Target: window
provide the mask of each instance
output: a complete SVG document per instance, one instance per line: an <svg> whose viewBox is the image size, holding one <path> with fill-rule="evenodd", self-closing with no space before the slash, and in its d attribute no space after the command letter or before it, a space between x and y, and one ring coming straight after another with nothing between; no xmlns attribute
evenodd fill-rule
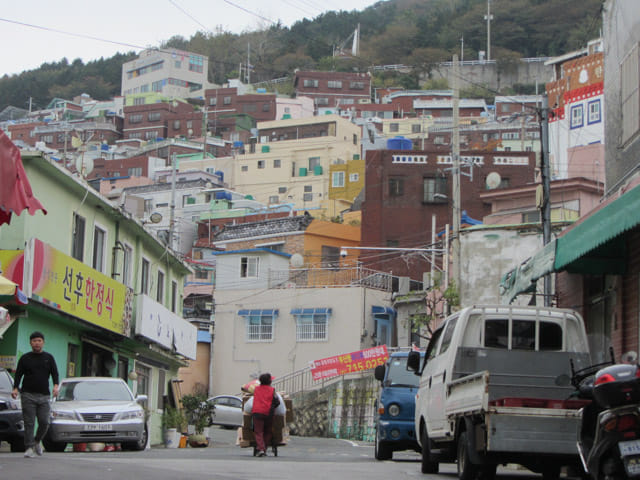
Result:
<svg viewBox="0 0 640 480"><path fill-rule="evenodd" d="M350 89L355 89L360 90L364 89L364 82L356 81L351 81L350 84Z"/></svg>
<svg viewBox="0 0 640 480"><path fill-rule="evenodd" d="M217 97L212 97L210 98L209 99L209 105L212 106L216 106L217 104Z"/></svg>
<svg viewBox="0 0 640 480"><path fill-rule="evenodd" d="M100 272L104 272L105 248L106 235L106 231L99 227L95 225L94 231L93 248L93 252L92 267L96 270Z"/></svg>
<svg viewBox="0 0 640 480"><path fill-rule="evenodd" d="M534 211L526 212L522 214L522 222L525 223L539 223L541 220L540 211L536 210Z"/></svg>
<svg viewBox="0 0 640 480"><path fill-rule="evenodd" d="M404 178L389 178L389 196L402 196L404 188Z"/></svg>
<svg viewBox="0 0 640 480"><path fill-rule="evenodd" d="M340 265L340 248L332 246L323 245L321 248L321 266L324 268L330 268L337 269Z"/></svg>
<svg viewBox="0 0 640 480"><path fill-rule="evenodd" d="M148 395L150 386L151 374L151 369L137 362L136 362L137 384L137 388L136 395Z"/></svg>
<svg viewBox="0 0 640 480"><path fill-rule="evenodd" d="M84 218L74 213L73 218L73 226L72 243L71 256L76 259L82 262L84 257L84 247L85 227L85 223L86 223Z"/></svg>
<svg viewBox="0 0 640 480"><path fill-rule="evenodd" d="M331 80L327 83L328 88L337 89L341 89L342 87L342 83L341 81Z"/></svg>
<svg viewBox="0 0 640 480"><path fill-rule="evenodd" d="M320 166L320 157L309 157L308 162L308 168L310 172L313 172L316 167L319 166Z"/></svg>
<svg viewBox="0 0 640 480"><path fill-rule="evenodd" d="M46 143L53 143L53 135L42 135L40 140Z"/></svg>
<svg viewBox="0 0 640 480"><path fill-rule="evenodd" d="M268 203L272 205L273 204L278 204L279 202L279 196L277 195L271 195L273 196L269 196Z"/></svg>
<svg viewBox="0 0 640 480"><path fill-rule="evenodd" d="M152 199L145 199L144 202L144 211L145 213L149 213L151 212L153 207L153 203Z"/></svg>
<svg viewBox="0 0 640 480"><path fill-rule="evenodd" d="M358 182L359 180L359 173L353 173L349 174L349 182Z"/></svg>
<svg viewBox="0 0 640 480"><path fill-rule="evenodd" d="M127 286L131 286L131 264L133 257L133 251L131 245L124 245L123 254L123 261L122 282Z"/></svg>
<svg viewBox="0 0 640 480"><path fill-rule="evenodd" d="M397 123L390 123L389 126L389 131L393 133L399 131L399 124Z"/></svg>
<svg viewBox="0 0 640 480"><path fill-rule="evenodd" d="M583 126L583 105L577 105L571 107L571 120L570 128L572 129L579 128Z"/></svg>
<svg viewBox="0 0 640 480"><path fill-rule="evenodd" d="M175 130L179 130L181 128L181 124L180 120L174 120L173 123L173 129Z"/></svg>
<svg viewBox="0 0 640 480"><path fill-rule="evenodd" d="M146 259L142 258L141 279L141 293L148 294L149 284L150 266L150 262Z"/></svg>
<svg viewBox="0 0 640 480"><path fill-rule="evenodd" d="M262 111L265 112L269 112L271 109L271 105L268 103L264 103L262 106Z"/></svg>
<svg viewBox="0 0 640 480"><path fill-rule="evenodd" d="M304 193L303 196L303 202L308 202L313 201L313 193Z"/></svg>
<svg viewBox="0 0 640 480"><path fill-rule="evenodd" d="M158 303L163 304L164 302L164 290L165 276L164 272L158 270L157 279L156 299Z"/></svg>
<svg viewBox="0 0 640 480"><path fill-rule="evenodd" d="M190 204L195 204L196 198L190 195L182 195L182 205L183 207Z"/></svg>
<svg viewBox="0 0 640 480"><path fill-rule="evenodd" d="M128 175L131 176L142 176L142 167L130 167L132 168L128 168Z"/></svg>
<svg viewBox="0 0 640 480"><path fill-rule="evenodd" d="M246 341L250 342L263 341L272 341L274 337L274 333L273 326L275 318L278 314L278 310L267 309L257 310L239 310L238 315L244 317L246 324Z"/></svg>
<svg viewBox="0 0 640 480"><path fill-rule="evenodd" d="M314 99L316 106L325 106L329 104L329 100L328 97L318 97Z"/></svg>
<svg viewBox="0 0 640 480"><path fill-rule="evenodd" d="M441 354L447 351L448 347L450 346L454 331L457 320L458 317L453 317L448 323L446 327L443 335L440 349L438 354Z"/></svg>
<svg viewBox="0 0 640 480"><path fill-rule="evenodd" d="M304 185L304 192L308 192L306 193L312 192L312 185Z"/></svg>
<svg viewBox="0 0 640 480"><path fill-rule="evenodd" d="M189 58L189 70L194 72L201 73L203 72L204 66L204 60L202 56L196 55L190 55Z"/></svg>
<svg viewBox="0 0 640 480"><path fill-rule="evenodd" d="M507 140L516 140L520 138L520 133L518 132L503 132L502 135L502 139Z"/></svg>
<svg viewBox="0 0 640 480"><path fill-rule="evenodd" d="M152 85L152 91L157 92L162 92L162 89L165 82L164 80L158 80L160 81L153 82Z"/></svg>
<svg viewBox="0 0 640 480"><path fill-rule="evenodd" d="M485 321L484 334L485 338L484 343L486 348L495 348L519 350L525 350L556 351L562 350L563 342L563 331L561 326L553 322L539 321L538 345L536 349L536 321L532 320L511 320L511 339L509 336L509 319L489 319Z"/></svg>
<svg viewBox="0 0 640 480"><path fill-rule="evenodd" d="M241 165L241 171L244 172L248 172L248 167L247 165L243 165L242 167Z"/></svg>
<svg viewBox="0 0 640 480"><path fill-rule="evenodd" d="M195 278L200 280L204 280L208 279L208 271L205 269L199 269L195 270Z"/></svg>
<svg viewBox="0 0 640 480"><path fill-rule="evenodd" d="M264 169L265 167L265 161L263 160L258 160L257 163L257 168L260 169Z"/></svg>
<svg viewBox="0 0 640 480"><path fill-rule="evenodd" d="M257 109L255 104L246 104L244 105L243 106L243 113L251 113L256 112Z"/></svg>
<svg viewBox="0 0 640 480"><path fill-rule="evenodd" d="M149 112L148 117L148 121L157 121L161 120L162 116L161 112Z"/></svg>
<svg viewBox="0 0 640 480"><path fill-rule="evenodd" d="M312 309L295 309L292 312L296 320L296 341L323 341L328 340L328 319L332 309Z"/></svg>
<svg viewBox="0 0 640 480"><path fill-rule="evenodd" d="M281 166L281 160L279 159L274 159L273 162L273 168L280 168Z"/></svg>
<svg viewBox="0 0 640 480"><path fill-rule="evenodd" d="M231 103L231 96L224 96L223 99L223 104L226 105L230 105Z"/></svg>
<svg viewBox="0 0 640 480"><path fill-rule="evenodd" d="M142 122L143 118L142 114L133 114L129 116L129 123L133 124Z"/></svg>
<svg viewBox="0 0 640 480"><path fill-rule="evenodd" d="M420 133L421 131L421 125L419 124L413 124L411 125L412 133Z"/></svg>
<svg viewBox="0 0 640 480"><path fill-rule="evenodd" d="M343 171L339 171L337 172L333 172L332 175L332 187L337 188L344 187L345 185L345 172Z"/></svg>
<svg viewBox="0 0 640 480"><path fill-rule="evenodd" d="M241 257L240 278L258 278L259 257Z"/></svg>
<svg viewBox="0 0 640 480"><path fill-rule="evenodd" d="M600 100L596 100L588 103L588 124L598 123L601 119L600 106Z"/></svg>
<svg viewBox="0 0 640 480"><path fill-rule="evenodd" d="M303 81L303 85L304 87L308 87L317 88L318 86L318 80L308 79L304 79Z"/></svg>
<svg viewBox="0 0 640 480"><path fill-rule="evenodd" d="M423 179L423 203L447 203L447 181L445 177L427 177Z"/></svg>
<svg viewBox="0 0 640 480"><path fill-rule="evenodd" d="M287 187L279 187L278 189L278 193L281 194L283 194L287 192Z"/></svg>
<svg viewBox="0 0 640 480"><path fill-rule="evenodd" d="M144 105L146 100L145 97L137 97L139 98L134 98L133 106L134 105ZM133 123L132 121L131 123Z"/></svg>

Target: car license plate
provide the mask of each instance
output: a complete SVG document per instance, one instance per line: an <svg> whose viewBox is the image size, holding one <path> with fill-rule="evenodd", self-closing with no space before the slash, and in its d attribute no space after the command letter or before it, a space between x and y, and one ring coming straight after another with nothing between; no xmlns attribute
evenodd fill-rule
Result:
<svg viewBox="0 0 640 480"><path fill-rule="evenodd" d="M640 476L640 456L632 456L628 457L624 457L624 464L626 472L629 477L635 477Z"/></svg>
<svg viewBox="0 0 640 480"><path fill-rule="evenodd" d="M97 424L89 424L85 425L84 430L87 431L109 431L113 430L113 426L110 424L95 423Z"/></svg>

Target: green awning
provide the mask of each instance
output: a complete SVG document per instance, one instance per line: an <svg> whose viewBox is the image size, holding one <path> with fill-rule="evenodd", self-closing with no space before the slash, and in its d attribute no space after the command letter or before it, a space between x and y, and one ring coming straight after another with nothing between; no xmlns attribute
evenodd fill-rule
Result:
<svg viewBox="0 0 640 480"><path fill-rule="evenodd" d="M558 271L565 270L571 273L596 274L624 274L627 267L625 239L621 234L639 225L640 221L640 186L633 189L588 215L584 220L559 238L556 251L554 270Z"/></svg>
<svg viewBox="0 0 640 480"><path fill-rule="evenodd" d="M504 275L501 280L500 285L500 294L502 304L510 304L518 294L529 292L535 292L536 281L547 274L553 272L557 240L554 239L538 251L515 268Z"/></svg>

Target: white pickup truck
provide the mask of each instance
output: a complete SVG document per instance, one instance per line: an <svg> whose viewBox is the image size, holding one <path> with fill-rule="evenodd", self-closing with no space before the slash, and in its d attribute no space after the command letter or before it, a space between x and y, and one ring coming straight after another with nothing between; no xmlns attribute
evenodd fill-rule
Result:
<svg viewBox="0 0 640 480"><path fill-rule="evenodd" d="M585 401L569 399L573 390L566 380L570 374L570 358L579 365L589 363L589 346L583 322L578 314L570 310L545 307L521 307L485 305L465 308L447 318L433 334L422 363L418 352L411 353L407 361L408 368L421 375L415 410L415 427L422 452L422 473L438 473L440 462L456 462L459 479L466 480L494 478L498 464L515 463L542 474L545 479L557 479L563 466L580 468L576 443L581 408Z"/></svg>

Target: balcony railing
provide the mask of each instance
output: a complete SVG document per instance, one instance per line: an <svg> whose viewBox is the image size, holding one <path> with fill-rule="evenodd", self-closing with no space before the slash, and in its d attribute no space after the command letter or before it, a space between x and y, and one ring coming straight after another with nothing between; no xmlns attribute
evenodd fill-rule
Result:
<svg viewBox="0 0 640 480"><path fill-rule="evenodd" d="M385 291L390 291L392 287L392 276L386 273L358 266L350 268L293 268L286 270L269 270L269 288L302 288L362 286Z"/></svg>

